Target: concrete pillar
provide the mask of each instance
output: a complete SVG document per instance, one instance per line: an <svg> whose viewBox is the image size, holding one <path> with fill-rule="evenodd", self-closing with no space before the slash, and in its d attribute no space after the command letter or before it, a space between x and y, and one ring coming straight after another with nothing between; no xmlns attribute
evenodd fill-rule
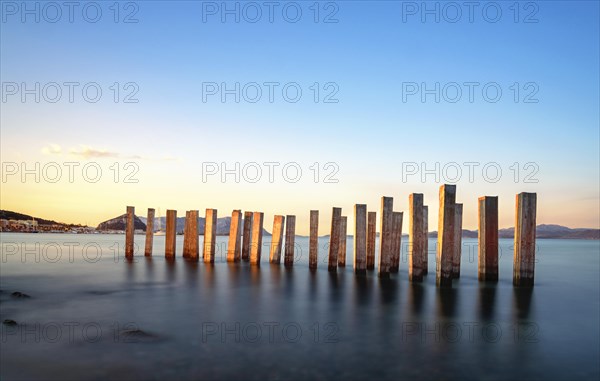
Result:
<svg viewBox="0 0 600 381"><path fill-rule="evenodd" d="M241 258L241 249L242 229L242 217L241 210L233 210L230 225L230 229L229 236L228 245L227 262L239 262Z"/></svg>
<svg viewBox="0 0 600 381"><path fill-rule="evenodd" d="M389 277L390 269L392 260L393 242L392 232L393 226L393 197L381 197L380 236L380 254L378 271L379 277Z"/></svg>
<svg viewBox="0 0 600 381"><path fill-rule="evenodd" d="M408 266L409 276L409 280L413 282L421 282L423 279L423 259L426 254L424 251L425 247L425 242L426 236L424 232L425 224L423 220L424 215L423 198L423 194L417 193L409 194L409 240L408 247L409 251L408 256L409 262Z"/></svg>
<svg viewBox="0 0 600 381"><path fill-rule="evenodd" d="M275 215L272 233L272 237L270 255L270 262L276 264L280 264L282 248L283 238L283 233L285 221L285 217L281 215Z"/></svg>
<svg viewBox="0 0 600 381"><path fill-rule="evenodd" d="M514 252L513 283L516 286L532 287L534 283L535 251L536 239L536 209L537 197L536 193L527 193L523 192L516 195L516 214L515 219Z"/></svg>
<svg viewBox="0 0 600 381"><path fill-rule="evenodd" d="M436 282L438 286L452 286L452 267L454 248L454 241L455 231L454 227L455 219L455 209L456 189L455 185L445 185L440 186L439 195L439 210L438 233L436 264Z"/></svg>
<svg viewBox="0 0 600 381"><path fill-rule="evenodd" d="M166 217L165 245L165 257L169 259L174 259L176 250L176 228L177 210L167 210Z"/></svg>
<svg viewBox="0 0 600 381"><path fill-rule="evenodd" d="M340 236L338 258L338 267L345 267L346 263L347 239L347 216L342 216L340 222Z"/></svg>
<svg viewBox="0 0 600 381"><path fill-rule="evenodd" d="M205 219L204 238L204 242L203 257L205 263L214 263L215 259L216 238L217 220L217 209L206 209Z"/></svg>
<svg viewBox="0 0 600 381"><path fill-rule="evenodd" d="M337 272L338 261L339 247L339 243L341 227L341 208L333 207L332 210L332 215L331 228L329 248L328 271L333 272Z"/></svg>
<svg viewBox="0 0 600 381"><path fill-rule="evenodd" d="M392 225L392 254L391 259L390 272L397 273L399 269L401 250L402 227L403 219L403 212L393 212L392 217L393 220Z"/></svg>
<svg viewBox="0 0 600 381"><path fill-rule="evenodd" d="M153 243L154 229L155 209L151 208L148 208L146 228L145 247L144 256L152 256Z"/></svg>
<svg viewBox="0 0 600 381"><path fill-rule="evenodd" d="M252 230L252 226L253 212L246 211L244 214L243 232L242 249L242 261L249 261L250 257L251 245Z"/></svg>
<svg viewBox="0 0 600 381"><path fill-rule="evenodd" d="M498 253L499 249L498 242L498 197L485 196L478 199L478 279L481 281L498 281Z"/></svg>
<svg viewBox="0 0 600 381"><path fill-rule="evenodd" d="M310 232L309 255L309 269L316 269L318 262L318 232L319 214L319 210L310 210Z"/></svg>
<svg viewBox="0 0 600 381"><path fill-rule="evenodd" d="M376 212L368 212L367 231L367 260L366 264L367 270L373 270L375 266L375 261L376 239Z"/></svg>
<svg viewBox="0 0 600 381"><path fill-rule="evenodd" d="M186 223L184 231L184 251L183 255L184 257L194 261L199 261L199 247L198 224L198 210L191 210L186 213Z"/></svg>
<svg viewBox="0 0 600 381"><path fill-rule="evenodd" d="M428 267L429 247L428 242L429 238L428 220L428 206L423 206L423 226L424 240L424 244L422 264L423 275L428 275Z"/></svg>
<svg viewBox="0 0 600 381"><path fill-rule="evenodd" d="M260 212L254 212L253 217L252 228L252 232L250 258L250 263L259 267L261 259L262 244L263 230L263 225L264 213Z"/></svg>
<svg viewBox="0 0 600 381"><path fill-rule="evenodd" d="M463 205L458 203L455 206L455 226L454 247L452 267L452 275L454 279L460 278L460 266L461 262L462 242L462 227Z"/></svg>
<svg viewBox="0 0 600 381"><path fill-rule="evenodd" d="M356 274L365 274L367 266L367 208L365 204L355 204L354 209L355 224L353 244L354 260L354 269Z"/></svg>
<svg viewBox="0 0 600 381"><path fill-rule="evenodd" d="M134 252L134 235L135 229L134 225L135 209L133 206L127 206L126 211L126 227L125 258L133 258Z"/></svg>
<svg viewBox="0 0 600 381"><path fill-rule="evenodd" d="M289 215L285 218L287 219L285 239L285 244L284 265L287 267L293 266L294 261L295 257L295 227L296 215Z"/></svg>

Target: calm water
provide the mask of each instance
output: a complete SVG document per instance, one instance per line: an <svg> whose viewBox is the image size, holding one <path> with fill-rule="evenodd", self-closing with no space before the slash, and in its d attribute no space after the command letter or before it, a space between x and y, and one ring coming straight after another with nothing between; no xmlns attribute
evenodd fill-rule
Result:
<svg viewBox="0 0 600 381"><path fill-rule="evenodd" d="M124 235L1 234L2 260L0 271L0 320L13 319L18 325L1 324L0 379L23 379L200 379L509 379L599 379L600 245L598 241L538 240L535 288L528 291L512 287L512 240L501 240L500 281L494 285L482 285L477 281L476 240L464 239L461 276L450 290L438 290L435 285L435 240L430 240L429 274L423 284L409 284L405 249L398 274L383 282L371 271L366 278L355 278L350 265L333 275L326 272L327 239L320 240L319 269L312 274L308 269L308 238L297 238L298 258L293 269L268 264L268 239L266 239L260 269L244 263L234 265L224 262L227 237L218 237L217 264L190 263L179 257L174 263L164 260L164 237L155 237L155 256L149 260L140 255L132 262L123 261ZM347 263L351 265L352 241L349 237ZM31 298L18 298L10 295L16 291L28 294ZM182 239L178 236L178 252L181 256ZM143 236L136 236L136 243L143 243Z"/></svg>

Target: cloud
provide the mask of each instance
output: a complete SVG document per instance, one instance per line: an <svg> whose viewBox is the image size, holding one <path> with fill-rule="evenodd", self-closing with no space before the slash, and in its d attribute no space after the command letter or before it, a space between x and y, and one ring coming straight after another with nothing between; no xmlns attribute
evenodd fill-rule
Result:
<svg viewBox="0 0 600 381"><path fill-rule="evenodd" d="M48 146L44 146L41 151L43 154L48 155L58 155L62 154L62 149L59 145L55 144L49 144Z"/></svg>
<svg viewBox="0 0 600 381"><path fill-rule="evenodd" d="M120 156L120 154L116 152L112 152L104 150L95 149L89 146L84 145L80 145L80 149L70 149L69 153L72 155L82 157L86 159L95 158L116 158Z"/></svg>
<svg viewBox="0 0 600 381"><path fill-rule="evenodd" d="M166 156L158 157L160 156L153 157L143 156L138 154L132 155L125 155L118 152L110 151L103 149L97 149L87 145L81 145L77 148L72 148L65 152L59 145L51 143L46 146L42 147L41 152L45 155L69 155L85 159L86 160L97 158L118 158L132 160L155 161L178 162L182 161L182 157Z"/></svg>

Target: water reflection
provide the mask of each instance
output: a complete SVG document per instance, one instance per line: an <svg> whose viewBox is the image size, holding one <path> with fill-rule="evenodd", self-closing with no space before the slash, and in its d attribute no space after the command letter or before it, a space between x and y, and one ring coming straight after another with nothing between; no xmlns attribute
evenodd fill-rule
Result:
<svg viewBox="0 0 600 381"><path fill-rule="evenodd" d="M410 296L409 300L412 307L412 313L418 316L422 314L423 310L424 299L425 291L423 283L411 283L409 288L410 290Z"/></svg>
<svg viewBox="0 0 600 381"><path fill-rule="evenodd" d="M495 309L495 304L496 294L497 288L495 284L485 283L487 282L481 282L479 286L479 293L478 306L479 318L483 321L490 321L494 319Z"/></svg>
<svg viewBox="0 0 600 381"><path fill-rule="evenodd" d="M525 287L514 287L513 292L515 316L518 319L528 319L530 314L531 305L533 293L533 288Z"/></svg>
<svg viewBox="0 0 600 381"><path fill-rule="evenodd" d="M444 317L449 318L455 317L457 308L458 298L458 289L451 287L438 287L436 291L437 295L437 300L438 314Z"/></svg>

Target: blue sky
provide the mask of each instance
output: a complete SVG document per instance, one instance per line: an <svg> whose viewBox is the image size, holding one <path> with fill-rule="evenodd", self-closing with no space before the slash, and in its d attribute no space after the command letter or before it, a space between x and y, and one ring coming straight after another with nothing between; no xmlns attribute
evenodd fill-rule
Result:
<svg viewBox="0 0 600 381"><path fill-rule="evenodd" d="M220 13L223 2L177 1L137 1L136 23L113 22L112 2L99 2L103 15L97 23L88 23L76 9L73 24L64 15L57 23L34 22L32 15L23 23L3 1L1 76L3 83L98 82L104 91L101 101L91 104L79 98L72 102L21 102L18 94L2 102L2 161L47 161L77 156L77 146L108 152L123 163L126 157L140 156L140 184L83 185L3 182L2 208L34 213L54 199L56 206L46 212L73 221L84 212L86 220L96 223L124 210L124 205L186 209L223 208L223 215L235 208L263 209L266 213L299 214L299 229L305 228L309 208L320 208L327 217L331 206L341 205L349 215L354 202L365 202L374 211L382 194L397 197L397 209L405 211L409 192L424 192L428 203L437 209L437 189L442 182L402 181L402 163L499 163L504 172L499 183L489 183L478 176L473 183L459 181L459 201L465 202L465 228L476 227L476 197L487 193L501 196L501 226L512 226L515 192L534 191L539 193L538 222L581 227L599 227L599 3L595 1L554 1L518 2L518 23L513 2L477 2L472 23L465 7L458 23L447 22L442 12L438 23L431 14L421 21L422 2L382 1L319 2L319 23L314 23L314 2L277 2L273 23L268 21L265 2L256 2L264 12L258 23L246 23L242 13L238 24L230 14L223 23L219 16L202 13L214 5ZM305 171L301 183L202 183L200 172L201 162L299 162ZM258 103L221 101L217 94L203 103L202 84L209 82L245 85L252 82L298 83L304 93L297 103L286 102L277 91L273 104L267 101L265 93ZM411 95L403 103L403 84L409 83L444 86L449 83L478 82L473 103L464 92L458 103ZM336 162L339 168L337 185L306 182L312 162ZM110 84L136 82L138 103L113 103ZM536 162L538 183L513 183L510 165ZM503 90L498 103L485 102L480 89L487 83L494 83ZM72 193L103 201L86 208L68 206ZM322 103L325 83L335 83L337 103ZM280 9L302 9L302 16L296 24L285 20ZM427 6L450 10L463 2L427 2ZM497 22L489 22L481 12L485 9L503 11ZM51 144L62 147L55 157L41 152ZM119 19L136 8L121 1ZM311 87L316 82L321 87L318 104L314 102ZM335 10L336 23L323 23L324 16ZM523 102L533 88L538 103ZM514 102L514 82L520 87L518 102ZM91 155L76 160L111 160ZM523 22L533 12L534 23ZM417 15L405 14L417 6Z"/></svg>

